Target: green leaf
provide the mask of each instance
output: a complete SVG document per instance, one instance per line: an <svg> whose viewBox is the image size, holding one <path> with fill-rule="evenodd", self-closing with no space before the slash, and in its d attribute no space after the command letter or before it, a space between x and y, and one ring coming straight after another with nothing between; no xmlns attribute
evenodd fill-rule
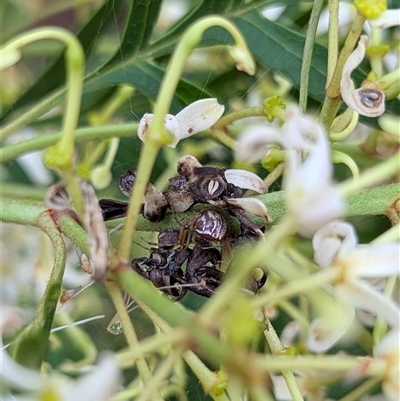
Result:
<svg viewBox="0 0 400 401"><path fill-rule="evenodd" d="M140 50L147 46L156 23L158 19L158 16L162 0L137 0L131 2L129 14L126 22L123 36L119 47L117 51L105 65L108 66L116 63L117 62L124 62L129 57L135 56Z"/></svg>
<svg viewBox="0 0 400 401"><path fill-rule="evenodd" d="M229 13L233 13L241 8L243 1L239 0L216 1L214 0L204 0L200 2L180 20L176 23L172 29L166 34L152 44L149 49L151 52L153 57L158 57L170 54L176 42L184 31L193 23L199 19L211 15L228 15Z"/></svg>
<svg viewBox="0 0 400 401"><path fill-rule="evenodd" d="M24 93L1 117L0 122L5 122L9 115L18 109L26 106L36 101L58 87L65 82L65 69L64 50L46 69L28 89ZM86 54L98 39L99 34L104 30L113 19L115 11L121 6L123 0L108 0L93 16L81 30L77 36Z"/></svg>
<svg viewBox="0 0 400 401"><path fill-rule="evenodd" d="M303 50L305 40L304 36L275 22L266 19L256 11L251 11L236 19L235 23L246 38L248 45L258 64L262 66L266 71L281 75L291 82L295 88L300 89L300 76ZM309 97L319 103L323 103L325 96L325 88L327 65L327 48L321 44L315 43L309 81ZM224 44L233 43L232 37L221 28L211 28L205 35L201 45ZM400 115L400 102L397 98L386 103L388 112ZM368 74L359 67L351 74L356 83L360 84ZM376 119L364 119L365 122L372 126L376 126Z"/></svg>
<svg viewBox="0 0 400 401"><path fill-rule="evenodd" d="M88 93L92 91L96 91L106 87L124 84L132 85L152 102L155 102L165 71L161 68L152 62L143 60L138 62L130 63L113 68L88 82L84 89L84 93ZM171 112L175 113L180 110L186 105L201 98L214 96L202 86L188 80L182 79L179 84L171 107Z"/></svg>

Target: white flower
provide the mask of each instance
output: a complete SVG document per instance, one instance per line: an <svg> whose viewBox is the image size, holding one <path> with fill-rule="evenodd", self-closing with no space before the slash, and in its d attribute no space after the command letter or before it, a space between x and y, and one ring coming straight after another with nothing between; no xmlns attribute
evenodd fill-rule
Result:
<svg viewBox="0 0 400 401"><path fill-rule="evenodd" d="M379 29L383 29L395 26L398 26L400 23L400 9L389 9L385 11L377 18L375 19L369 19L368 21L369 25L373 28Z"/></svg>
<svg viewBox="0 0 400 401"><path fill-rule="evenodd" d="M400 310L393 300L386 297L373 286L368 280L396 275L400 276L400 260L399 243L393 243L370 245L357 245L357 240L353 229L349 223L332 222L314 235L313 242L316 263L321 267L336 268L341 269L340 278L333 284L335 296L351 307L359 308L372 313L383 318L393 327L398 327L400 323Z"/></svg>
<svg viewBox="0 0 400 401"><path fill-rule="evenodd" d="M172 143L167 146L175 148L180 140L191 136L199 132L207 129L216 123L222 115L224 111L224 106L219 104L215 98L199 100L189 105L177 114L176 116L169 114L165 116L164 122L166 130L170 133L173 139ZM143 141L145 141L146 133L154 118L154 114L146 113L139 122L139 126L137 131L139 138Z"/></svg>
<svg viewBox="0 0 400 401"><path fill-rule="evenodd" d="M287 110L287 121L282 129L284 138L292 150L288 152L287 167L284 177L284 185L288 208L294 213L297 218L298 231L305 236L310 236L317 230L343 214L343 202L336 189L333 185L332 176L332 164L330 156L330 150L326 132L322 126L313 120L303 115L295 107ZM298 152L308 152L305 161Z"/></svg>
<svg viewBox="0 0 400 401"><path fill-rule="evenodd" d="M286 168L284 176L284 184L286 202L289 210L296 220L299 233L306 236L310 236L317 230L343 214L343 202L332 182L332 165L330 155L330 150L326 132L322 126L312 119L304 115L296 107L289 107L285 113L285 124L280 130L272 128L266 129L257 134L252 132L250 138L242 137L238 145L242 154L246 154L245 145L250 148L255 148L268 143L280 143L286 150Z"/></svg>
<svg viewBox="0 0 400 401"><path fill-rule="evenodd" d="M37 371L26 368L20 365L13 360L2 347L0 357L2 364L2 368L0 371L0 379L3 385L7 385L13 389L18 390L18 395L11 395L13 400L23 399L24 400L42 400L46 399L58 401L74 401L78 400L93 401L107 401L116 390L120 379L120 372L116 362L115 357L111 354L105 354L99 359L98 366L93 368L91 372L75 380L73 380L66 376L57 375L48 377L41 374Z"/></svg>
<svg viewBox="0 0 400 401"><path fill-rule="evenodd" d="M354 86L351 80L351 74L356 67L361 63L365 55L366 47L368 44L368 37L364 35L361 36L357 47L354 51L348 58L343 68L342 78L340 84L340 90L343 101L351 108L361 115L369 117L377 117L381 115L385 112L385 94L378 86L370 82L358 89L354 90Z"/></svg>
<svg viewBox="0 0 400 401"><path fill-rule="evenodd" d="M386 365L383 370L382 387L384 393L390 401L398 401L400 394L400 346L399 348L400 340L400 333L398 329L391 331L383 338L381 342L376 345L373 352L374 356L374 360L379 359L377 362L383 361Z"/></svg>
<svg viewBox="0 0 400 401"><path fill-rule="evenodd" d="M342 313L341 316L329 317L330 318L321 317L314 319L310 324L306 343L307 349L313 352L325 352L334 346L347 332L353 320L355 312L354 308L347 308L347 313ZM345 312L344 307L341 312Z"/></svg>

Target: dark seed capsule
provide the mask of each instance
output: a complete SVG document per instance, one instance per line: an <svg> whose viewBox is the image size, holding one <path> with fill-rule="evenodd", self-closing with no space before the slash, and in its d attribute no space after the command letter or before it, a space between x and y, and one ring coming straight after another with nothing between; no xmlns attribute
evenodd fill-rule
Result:
<svg viewBox="0 0 400 401"><path fill-rule="evenodd" d="M361 92L361 102L367 107L371 108L376 107L376 103L381 101L381 94L379 91L372 89L366 89L362 91Z"/></svg>
<svg viewBox="0 0 400 401"><path fill-rule="evenodd" d="M194 223L194 228L197 234L203 238L211 241L220 240L224 237L226 233L227 227L226 223L221 214L213 210L205 210Z"/></svg>

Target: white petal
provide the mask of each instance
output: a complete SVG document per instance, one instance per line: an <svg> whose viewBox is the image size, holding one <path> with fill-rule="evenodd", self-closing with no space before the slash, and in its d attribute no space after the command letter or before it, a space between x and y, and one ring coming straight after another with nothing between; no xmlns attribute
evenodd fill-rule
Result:
<svg viewBox="0 0 400 401"><path fill-rule="evenodd" d="M120 379L120 372L115 357L110 353L108 354L103 354L99 360L98 367L95 371L90 373L85 377L79 380L61 391L65 394L65 401L75 401L79 400L92 401L108 401L113 393L114 394L117 389Z"/></svg>
<svg viewBox="0 0 400 401"><path fill-rule="evenodd" d="M352 251L342 257L345 264L349 266L351 271L350 274L360 277L386 277L395 275L400 276L400 247L399 243L387 243L389 244L363 245L359 245Z"/></svg>
<svg viewBox="0 0 400 401"><path fill-rule="evenodd" d="M307 348L311 351L316 352L322 352L326 351L332 347L346 332L348 328L351 323L352 319L346 319L340 324L336 321L334 322L327 318L315 318L311 323L309 329L308 337L306 343Z"/></svg>
<svg viewBox="0 0 400 401"><path fill-rule="evenodd" d="M273 132L275 136L280 136L276 129L266 126L260 126L252 126L244 130L242 134L238 139L235 149L235 159L238 161L256 162L261 160L265 156L266 148L267 144L271 143L271 139L267 132Z"/></svg>
<svg viewBox="0 0 400 401"><path fill-rule="evenodd" d="M284 327L280 336L281 341L283 346L288 347L293 345L296 338L300 333L301 331L301 325L296 321L291 321Z"/></svg>
<svg viewBox="0 0 400 401"><path fill-rule="evenodd" d="M377 18L372 20L368 20L369 24L372 28L383 29L395 26L399 26L400 24L400 9L390 9L385 11Z"/></svg>
<svg viewBox="0 0 400 401"><path fill-rule="evenodd" d="M327 267L334 259L334 258L340 254L344 254L355 247L358 242L354 228L352 225L346 222L334 221L319 229L314 235L312 241L314 252L314 261L321 267Z"/></svg>
<svg viewBox="0 0 400 401"><path fill-rule="evenodd" d="M252 198L240 198L226 199L226 203L237 207L248 213L265 218L267 221L272 222L272 218L269 214L267 209L263 202L258 199Z"/></svg>
<svg viewBox="0 0 400 401"><path fill-rule="evenodd" d="M385 97L384 92L376 88L360 88L355 91L351 78L351 74L356 67L361 63L365 55L366 47L368 44L368 37L363 34L360 39L357 47L347 60L344 66L342 78L340 84L340 90L343 101L350 107L362 115L369 117L377 117L383 114L385 110Z"/></svg>
<svg viewBox="0 0 400 401"><path fill-rule="evenodd" d="M245 189L249 189L261 194L267 193L268 191L266 186L264 182L260 177L253 173L245 170L237 169L229 169L225 171L225 177L229 183L231 183L241 188Z"/></svg>
<svg viewBox="0 0 400 401"><path fill-rule="evenodd" d="M172 138L172 143L167 146L175 148L181 138L181 127L176 117L170 114L167 114L164 119L164 125L166 130L171 134ZM142 118L139 123L137 133L139 137L143 142L145 141L147 132L154 118L154 114L146 113Z"/></svg>
<svg viewBox="0 0 400 401"><path fill-rule="evenodd" d="M343 201L336 190L332 187L323 187L321 188L315 188L313 194L309 192L301 192L301 187L298 191L297 194L292 191L287 190L286 194L288 206L295 214L298 222L298 230L300 234L307 237L311 237L316 231L327 224L331 221L341 217L344 211L344 205Z"/></svg>
<svg viewBox="0 0 400 401"><path fill-rule="evenodd" d="M399 357L400 353L399 344L400 333L398 329L390 331L382 340L381 342L374 347L374 356L380 359L384 359L386 361L387 365L384 376L382 386L384 393L390 401L398 401L400 392L400 368Z"/></svg>
<svg viewBox="0 0 400 401"><path fill-rule="evenodd" d="M344 302L355 307L368 311L382 318L393 327L398 327L400 323L400 311L397 305L393 301L382 294L374 290L367 284L360 280L355 281L347 281L335 286L335 295Z"/></svg>
<svg viewBox="0 0 400 401"><path fill-rule="evenodd" d="M0 381L9 384L12 388L22 390L34 391L38 391L42 389L44 385L45 381L41 376L38 371L32 370L24 367L13 360L2 346L1 337L0 338L0 359L1 363L0 376Z"/></svg>
<svg viewBox="0 0 400 401"><path fill-rule="evenodd" d="M219 104L216 98L211 98L207 99L202 99L190 104L176 115L176 118L180 125L180 139L186 138L199 132L207 129L216 123L222 115L224 111L224 106Z"/></svg>

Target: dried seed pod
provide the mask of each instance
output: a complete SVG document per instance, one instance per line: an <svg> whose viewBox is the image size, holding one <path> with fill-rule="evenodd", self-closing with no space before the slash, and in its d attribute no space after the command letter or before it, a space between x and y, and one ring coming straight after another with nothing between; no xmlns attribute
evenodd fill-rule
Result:
<svg viewBox="0 0 400 401"><path fill-rule="evenodd" d="M221 214L214 210L209 209L201 213L201 214L196 220L194 224L194 229L198 235L207 240L212 241L218 241L224 238L227 229L227 225L224 219Z"/></svg>
<svg viewBox="0 0 400 401"><path fill-rule="evenodd" d="M91 259L92 259L92 269L93 267L92 278L97 282L101 282L105 280L108 268L108 234L104 222L101 209L100 208L93 189L88 183L82 181L81 186L84 202L85 227L87 232Z"/></svg>
<svg viewBox="0 0 400 401"><path fill-rule="evenodd" d="M188 191L184 190L174 189L173 190L165 192L164 195L170 207L173 212L178 213L183 212L187 210L193 205L195 201L192 194Z"/></svg>
<svg viewBox="0 0 400 401"><path fill-rule="evenodd" d="M162 220L165 216L166 211L168 206L168 203L164 195L159 191L150 183L148 183L145 195L145 201L144 203L143 214L145 218L152 222L158 222ZM137 173L136 169L131 168L120 177L119 184L121 190L125 195L129 197L131 196L133 187L136 179Z"/></svg>
<svg viewBox="0 0 400 401"><path fill-rule="evenodd" d="M72 200L68 192L64 181L61 181L49 187L46 193L45 200L46 203L49 208L59 211L64 211L70 208Z"/></svg>
<svg viewBox="0 0 400 401"><path fill-rule="evenodd" d="M159 191L151 184L149 182L145 195L145 202L144 207L143 214L145 218L152 222L158 222L164 219L168 205L168 203L164 195Z"/></svg>
<svg viewBox="0 0 400 401"><path fill-rule="evenodd" d="M159 233L158 238L158 246L161 247L175 247L179 240L179 231L177 230L168 229L168 230Z"/></svg>
<svg viewBox="0 0 400 401"><path fill-rule="evenodd" d="M183 176L189 181L191 180L194 174L193 172L195 168L203 167L200 163L194 156L189 155L183 157L178 160L177 166L177 170L178 174Z"/></svg>
<svg viewBox="0 0 400 401"><path fill-rule="evenodd" d="M125 196L130 197L132 192L132 190L136 177L137 173L136 169L130 168L132 169L127 170L123 175L122 174L119 180L119 187L121 191Z"/></svg>
<svg viewBox="0 0 400 401"><path fill-rule="evenodd" d="M129 204L126 202L116 200L112 199L100 199L98 203L101 209L104 221L107 221L123 217L126 215L127 209Z"/></svg>
<svg viewBox="0 0 400 401"><path fill-rule="evenodd" d="M182 175L178 175L180 176L173 177L169 179L169 181L174 188L178 188L180 189L183 187L187 187L188 185L188 183L186 179L187 178Z"/></svg>
<svg viewBox="0 0 400 401"><path fill-rule="evenodd" d="M192 185L193 194L198 202L205 203L209 200L216 199L227 190L227 186L228 184L223 174L224 170L212 167L203 167L199 168L195 168L194 173L196 178Z"/></svg>

